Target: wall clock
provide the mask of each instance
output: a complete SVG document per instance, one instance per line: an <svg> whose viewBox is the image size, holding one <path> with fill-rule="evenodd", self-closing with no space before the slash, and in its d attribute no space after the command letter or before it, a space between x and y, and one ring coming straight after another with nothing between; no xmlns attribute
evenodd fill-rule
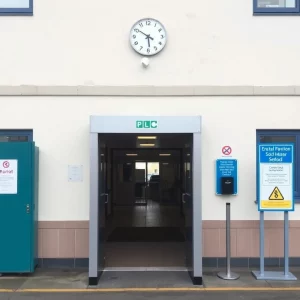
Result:
<svg viewBox="0 0 300 300"><path fill-rule="evenodd" d="M157 20L150 18L145 18L136 22L132 27L130 33L130 43L134 50L140 54L146 56L150 56L154 55L158 53L165 47L167 39L166 31L163 25Z"/></svg>

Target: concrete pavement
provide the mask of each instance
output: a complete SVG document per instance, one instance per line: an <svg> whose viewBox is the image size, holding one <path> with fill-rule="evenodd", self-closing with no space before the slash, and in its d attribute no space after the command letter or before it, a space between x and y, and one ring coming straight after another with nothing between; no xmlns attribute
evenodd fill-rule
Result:
<svg viewBox="0 0 300 300"><path fill-rule="evenodd" d="M290 293L297 292L300 296L300 268L295 268L290 271L299 279L295 281L276 281L256 280L248 269L234 269L241 277L237 280L226 281L216 277L219 270L211 269L205 269L203 276L204 286L194 286L191 281L187 272L170 271L166 272L158 272L154 271L142 272L136 272L124 271L120 272L110 271L104 272L97 286L88 286L88 274L86 270L44 270L38 269L33 275L7 276L0 277L0 293L4 292L11 295L21 295L25 293L37 294L40 293L54 293L59 297L59 292L66 292L70 293L75 292L91 295L98 292L104 293L109 292L113 293L130 292L138 293L142 292L149 293L167 293L171 292L188 293L198 292L200 294L204 292L216 293L220 291L227 292L239 291L245 293L255 290L262 293L275 292L283 290Z"/></svg>
<svg viewBox="0 0 300 300"><path fill-rule="evenodd" d="M228 299L233 300L267 300L274 299L283 300L281 299L290 300L295 300L300 299L300 293L297 291L278 291L274 292L270 291L261 292L241 291L221 291L217 292L215 291L209 292L206 291L202 292L154 292L120 293L101 293L101 296L97 293L20 293L0 293L0 300L75 300L79 299L84 300L99 300L99 296L103 300L153 300L151 299L160 300L167 300L165 299L180 300L184 299L187 300L224 300Z"/></svg>

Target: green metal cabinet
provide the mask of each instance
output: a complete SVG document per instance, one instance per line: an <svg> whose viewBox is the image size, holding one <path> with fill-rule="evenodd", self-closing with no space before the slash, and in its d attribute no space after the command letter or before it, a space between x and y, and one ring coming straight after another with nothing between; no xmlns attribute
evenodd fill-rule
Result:
<svg viewBox="0 0 300 300"><path fill-rule="evenodd" d="M9 143L0 143L0 273L29 273L33 272L38 262L37 242L38 232L38 171L38 164L39 152L34 142L13 142Z"/></svg>

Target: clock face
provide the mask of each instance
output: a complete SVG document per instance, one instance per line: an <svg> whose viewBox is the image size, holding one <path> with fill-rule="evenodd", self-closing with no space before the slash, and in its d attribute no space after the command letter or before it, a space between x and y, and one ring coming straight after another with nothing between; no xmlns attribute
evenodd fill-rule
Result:
<svg viewBox="0 0 300 300"><path fill-rule="evenodd" d="M142 55L149 56L154 55L158 53L163 49L165 45L167 40L166 33L164 26L158 21L154 19L149 18L145 18L138 21L134 24L130 32L130 41L131 45L135 51Z"/></svg>

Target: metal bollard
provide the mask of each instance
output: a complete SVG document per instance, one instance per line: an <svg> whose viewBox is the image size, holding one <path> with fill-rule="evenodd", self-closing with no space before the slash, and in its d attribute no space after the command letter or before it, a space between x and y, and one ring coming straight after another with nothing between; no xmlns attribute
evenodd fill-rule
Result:
<svg viewBox="0 0 300 300"><path fill-rule="evenodd" d="M231 257L230 246L231 242L230 233L230 203L226 203L226 272L220 272L217 274L219 278L226 280L235 280L239 278L240 277L238 274L231 272L230 265Z"/></svg>

